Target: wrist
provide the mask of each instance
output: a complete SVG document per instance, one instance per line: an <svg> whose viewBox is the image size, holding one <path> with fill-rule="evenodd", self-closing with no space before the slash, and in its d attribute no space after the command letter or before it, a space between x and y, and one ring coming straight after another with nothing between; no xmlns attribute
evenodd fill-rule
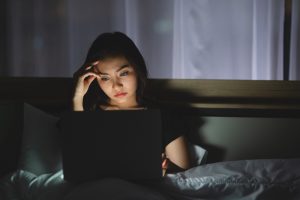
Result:
<svg viewBox="0 0 300 200"><path fill-rule="evenodd" d="M72 101L75 102L82 102L84 97L83 95L77 95L77 94L73 96Z"/></svg>
<svg viewBox="0 0 300 200"><path fill-rule="evenodd" d="M81 111L85 110L83 108L83 97L79 96L74 96L72 101L73 105L73 110L76 111Z"/></svg>

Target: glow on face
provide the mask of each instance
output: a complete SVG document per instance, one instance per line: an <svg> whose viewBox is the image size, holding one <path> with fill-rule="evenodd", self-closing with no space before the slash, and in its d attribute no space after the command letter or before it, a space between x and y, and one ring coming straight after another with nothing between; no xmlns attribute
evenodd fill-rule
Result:
<svg viewBox="0 0 300 200"><path fill-rule="evenodd" d="M95 72L100 75L100 78L97 78L98 83L101 88L105 94L109 97L110 101L108 102L112 105L122 107L132 107L137 106L136 96L137 84L137 76L135 71L128 61L125 57L112 57L114 58L109 58L102 60L100 60L98 64L93 68Z"/></svg>

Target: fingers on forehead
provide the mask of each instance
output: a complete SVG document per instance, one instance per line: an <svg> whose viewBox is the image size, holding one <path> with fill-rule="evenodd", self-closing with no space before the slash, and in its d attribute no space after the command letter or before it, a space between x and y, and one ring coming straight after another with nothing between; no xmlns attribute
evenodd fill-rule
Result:
<svg viewBox="0 0 300 200"><path fill-rule="evenodd" d="M94 67L96 65L100 62L98 61L100 60L96 61L90 64L90 65Z"/></svg>

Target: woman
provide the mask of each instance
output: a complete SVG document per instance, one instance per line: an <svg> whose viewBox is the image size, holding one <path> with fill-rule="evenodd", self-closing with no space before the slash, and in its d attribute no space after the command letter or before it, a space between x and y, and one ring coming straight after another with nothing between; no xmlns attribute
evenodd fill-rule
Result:
<svg viewBox="0 0 300 200"><path fill-rule="evenodd" d="M148 107L143 98L143 92L146 84L147 76L147 69L143 57L136 46L131 39L124 34L119 32L105 33L98 36L89 49L85 63L74 75L76 82L73 98L73 111L94 110L121 110L144 109ZM163 161L162 165L164 173L168 168L168 171L189 169L190 164L185 137L182 135L170 133L163 133L167 139L162 152L163 157Z"/></svg>

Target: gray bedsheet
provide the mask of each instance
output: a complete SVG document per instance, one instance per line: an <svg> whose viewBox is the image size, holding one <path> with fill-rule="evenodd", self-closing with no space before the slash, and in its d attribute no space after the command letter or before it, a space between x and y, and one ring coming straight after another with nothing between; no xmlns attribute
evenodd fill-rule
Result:
<svg viewBox="0 0 300 200"><path fill-rule="evenodd" d="M55 173L38 176L25 171L19 170L4 177L0 181L0 199L3 200L36 200L34 199L43 200L73 200L82 199L86 200L93 199L127 199L164 200L169 199L192 200L212 199L216 200L239 199L245 200L260 199L264 200L268 199L273 200L279 199L286 200L300 200L300 159L273 159L271 160L247 160L215 163L198 166L180 173L172 174L168 174L161 183L149 186L135 184L127 181L114 178L107 179L76 185L68 183L63 180L63 172L59 171Z"/></svg>

